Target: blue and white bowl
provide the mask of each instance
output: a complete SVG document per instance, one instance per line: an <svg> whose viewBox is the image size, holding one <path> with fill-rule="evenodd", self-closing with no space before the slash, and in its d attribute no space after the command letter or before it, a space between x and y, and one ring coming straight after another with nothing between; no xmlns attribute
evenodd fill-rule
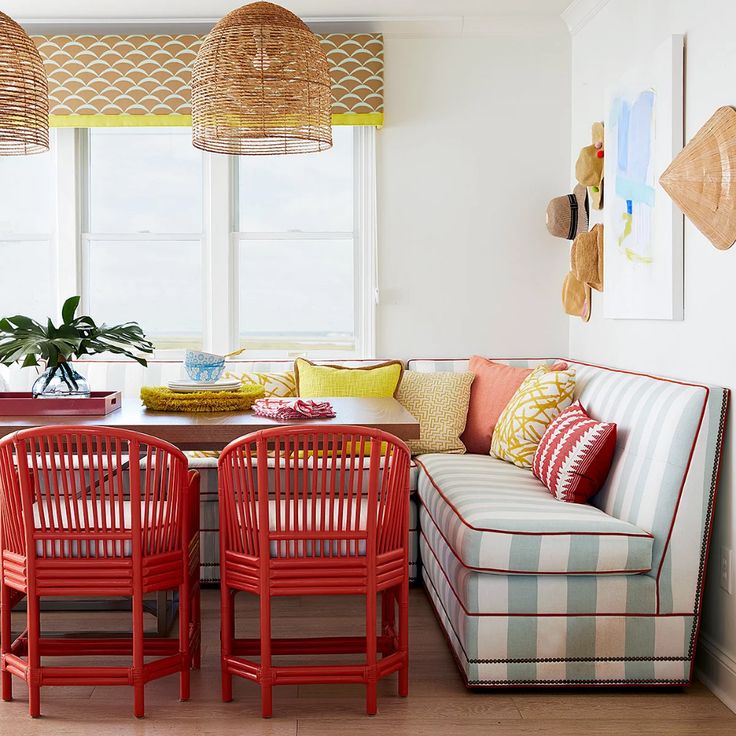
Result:
<svg viewBox="0 0 736 736"><path fill-rule="evenodd" d="M225 365L225 357L200 351L186 350L184 361L184 366L187 374L191 380L203 383L212 383L218 381L222 375Z"/></svg>

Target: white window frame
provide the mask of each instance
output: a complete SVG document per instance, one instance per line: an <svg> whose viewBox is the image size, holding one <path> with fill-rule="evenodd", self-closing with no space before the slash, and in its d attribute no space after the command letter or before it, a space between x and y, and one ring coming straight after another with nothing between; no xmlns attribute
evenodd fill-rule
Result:
<svg viewBox="0 0 736 736"><path fill-rule="evenodd" d="M53 286L54 292L51 302L54 309L60 311L60 304L63 299L60 286L61 254L59 244L59 228L58 217L56 223L52 225L50 231L46 233L26 233L22 232L16 233L4 232L0 233L0 241L7 243L18 242L38 242L49 243L49 256L53 270L57 277L56 282ZM60 210L59 196L60 184L58 180L58 173L60 169L60 153L58 149L58 131L52 130L50 134L51 168L56 180L52 189L52 195L56 201L54 205L56 212Z"/></svg>
<svg viewBox="0 0 736 736"><path fill-rule="evenodd" d="M353 130L353 231L297 231L267 232L245 231L238 228L238 167L236 161L231 164L228 192L230 199L230 220L231 224L229 261L232 277L228 299L233 316L230 343L240 347L238 317L239 309L239 246L241 241L252 240L266 241L271 240L350 240L353 244L354 346L353 350L310 350L308 341L289 350L249 350L249 355L256 357L274 357L289 358L299 356L328 358L351 357L375 357L375 315L377 300L375 137L376 129L356 126Z"/></svg>
<svg viewBox="0 0 736 736"><path fill-rule="evenodd" d="M112 234L112 239L202 240L203 349L220 354L230 352L239 348L238 301L238 244L241 234L235 231L237 199L236 192L236 162L233 157L204 153L203 201L204 211L202 238L186 234ZM286 358L297 354L320 358L375 358L376 340L375 325L378 296L377 267L376 163L375 128L355 126L354 131L354 231L345 235L354 239L355 350L332 353L322 350L311 353L308 348L294 352L274 351L248 351L249 358ZM65 298L73 294L81 294L83 309L88 307L86 283L90 234L84 231L87 221L87 151L88 131L62 128L55 131L56 229L52 236L52 247L56 262L56 301L58 313ZM180 359L183 350L156 350L156 359ZM107 238L106 234L94 233L94 239ZM296 237L320 237L317 232ZM247 237L257 237L252 232Z"/></svg>

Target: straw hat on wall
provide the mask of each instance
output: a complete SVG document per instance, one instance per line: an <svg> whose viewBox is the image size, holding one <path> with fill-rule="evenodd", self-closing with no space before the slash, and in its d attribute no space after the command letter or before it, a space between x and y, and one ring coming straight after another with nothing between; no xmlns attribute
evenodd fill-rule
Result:
<svg viewBox="0 0 736 736"><path fill-rule="evenodd" d="M586 146L581 149L576 165L576 178L581 185L590 188L591 207L599 211L603 206L604 166L604 127L602 122L597 122L592 125L591 137L592 141L591 145Z"/></svg>
<svg viewBox="0 0 736 736"><path fill-rule="evenodd" d="M584 186L578 185L571 194L554 198L549 202L546 213L546 223L548 231L554 236L571 240L581 233L587 231L589 226L589 209L587 191Z"/></svg>
<svg viewBox="0 0 736 736"><path fill-rule="evenodd" d="M603 225L597 223L591 231L579 234L573 243L571 250L571 269L577 279L587 284L598 291L603 291Z"/></svg>
<svg viewBox="0 0 736 736"><path fill-rule="evenodd" d="M730 248L736 240L736 136L736 110L726 106L718 109L676 157L659 179L661 185L683 212L716 248L723 250Z"/></svg>
<svg viewBox="0 0 736 736"><path fill-rule="evenodd" d="M586 322L590 319L591 309L591 291L590 286L579 280L572 271L566 275L562 290L562 300L565 312L569 315L579 317Z"/></svg>

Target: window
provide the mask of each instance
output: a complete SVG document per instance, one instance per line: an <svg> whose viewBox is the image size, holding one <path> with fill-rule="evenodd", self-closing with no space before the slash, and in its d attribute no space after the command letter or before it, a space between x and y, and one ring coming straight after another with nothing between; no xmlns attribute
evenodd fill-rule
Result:
<svg viewBox="0 0 736 736"><path fill-rule="evenodd" d="M0 265L0 316L24 314L40 320L53 313L56 306L56 286L54 275L56 268L53 235L55 228L54 181L53 154L49 152L30 156L0 156Z"/></svg>
<svg viewBox="0 0 736 736"><path fill-rule="evenodd" d="M240 157L237 170L238 213L237 252L238 261L239 337L241 345L257 350L301 352L305 350L356 350L355 257L356 253L354 171L354 133L353 128L333 128L333 148L320 154L276 157Z"/></svg>
<svg viewBox="0 0 736 736"><path fill-rule="evenodd" d="M124 128L58 129L49 155L0 159L0 176L14 184L0 200L0 312L57 316L64 298L74 293L82 294L84 310L102 322L137 321L156 345L158 357L179 358L183 348L193 346L223 354L245 345L251 358L305 355L317 358L372 356L375 268L374 129L334 127L334 147L327 152L295 156L227 157L203 153L192 146L190 128Z"/></svg>
<svg viewBox="0 0 736 736"><path fill-rule="evenodd" d="M203 220L202 213L202 153L191 146L191 134L189 128L97 128L88 131L84 170L85 210L83 244L84 288L86 308L94 317L107 322L138 321L158 348L201 347L203 340L202 257Z"/></svg>

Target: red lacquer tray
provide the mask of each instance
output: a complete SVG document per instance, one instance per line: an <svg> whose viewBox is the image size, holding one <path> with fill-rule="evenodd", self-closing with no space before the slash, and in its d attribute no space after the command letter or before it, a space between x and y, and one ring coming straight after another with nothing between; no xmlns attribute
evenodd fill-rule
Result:
<svg viewBox="0 0 736 736"><path fill-rule="evenodd" d="M122 403L122 397L120 391L92 391L90 398L59 398L33 399L31 392L0 392L0 416L101 416L106 415L120 408Z"/></svg>

